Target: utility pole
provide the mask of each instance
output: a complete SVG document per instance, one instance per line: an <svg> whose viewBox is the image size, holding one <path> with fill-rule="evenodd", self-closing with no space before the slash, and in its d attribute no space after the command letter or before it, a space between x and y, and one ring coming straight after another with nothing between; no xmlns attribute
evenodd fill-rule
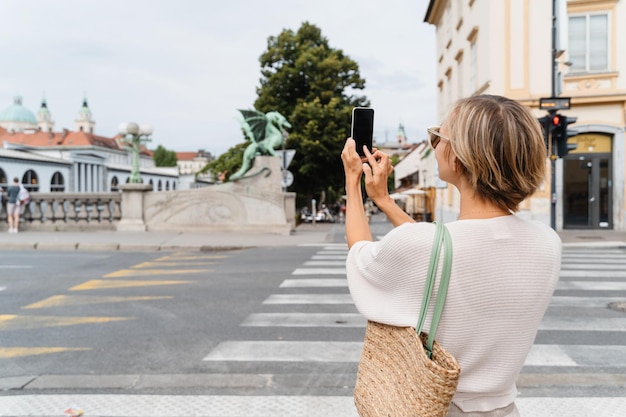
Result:
<svg viewBox="0 0 626 417"><path fill-rule="evenodd" d="M555 140L553 140L552 129L548 129L549 156L551 161L551 185L550 189L551 193L551 207L550 216L551 226L553 230L556 230L556 204L557 200L556 187L556 160L557 156ZM551 97L556 97L557 56L556 33L557 29L556 14L556 6L557 0L552 0L552 30L551 53ZM557 110L553 109L549 111L551 121L557 111Z"/></svg>
<svg viewBox="0 0 626 417"><path fill-rule="evenodd" d="M551 59L551 97L541 98L539 108L548 111L548 115L538 118L538 120L542 126L544 131L544 139L546 143L548 155L551 163L551 180L550 193L551 205L550 216L551 227L556 231L556 205L557 201L556 184L556 159L565 157L570 150L576 149L577 145L567 143L568 138L577 134L576 130L568 130L567 125L576 122L577 118L558 113L559 110L569 110L571 107L571 98L567 97L557 97L557 84L558 64L557 60L558 56L561 51L557 50L557 2L560 0L552 0L552 26Z"/></svg>

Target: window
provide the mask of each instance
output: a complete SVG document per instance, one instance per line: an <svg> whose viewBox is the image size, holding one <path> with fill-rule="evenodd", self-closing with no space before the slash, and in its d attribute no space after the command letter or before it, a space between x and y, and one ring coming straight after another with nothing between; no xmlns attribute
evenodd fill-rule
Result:
<svg viewBox="0 0 626 417"><path fill-rule="evenodd" d="M6 189L8 186L8 182L7 177L5 172L1 167L0 169L0 187L1 187L6 190Z"/></svg>
<svg viewBox="0 0 626 417"><path fill-rule="evenodd" d="M30 192L34 192L38 191L39 188L38 177L35 171L33 170L27 170L22 179L22 183L24 187L25 188Z"/></svg>
<svg viewBox="0 0 626 417"><path fill-rule="evenodd" d="M570 68L572 72L583 72L606 71L609 69L608 55L608 14L604 13L592 14L569 16L568 36L569 52L569 60L572 64Z"/></svg>
<svg viewBox="0 0 626 417"><path fill-rule="evenodd" d="M470 64L469 85L473 94L478 88L477 81L477 46L476 42L471 44L470 51Z"/></svg>
<svg viewBox="0 0 626 417"><path fill-rule="evenodd" d="M458 98L460 98L464 97L463 94L463 59L463 51L459 51L455 57L455 59L457 62L457 94Z"/></svg>
<svg viewBox="0 0 626 417"><path fill-rule="evenodd" d="M119 190L118 186L119 182L118 178L115 176L111 179L110 190L111 192L115 192L119 191Z"/></svg>
<svg viewBox="0 0 626 417"><path fill-rule="evenodd" d="M467 93L471 94L475 93L478 89L478 51L477 49L478 27L474 27L467 38L467 39L470 44L470 51L468 82L468 89Z"/></svg>
<svg viewBox="0 0 626 417"><path fill-rule="evenodd" d="M158 180L157 187L157 191L162 191L162 181L160 180Z"/></svg>
<svg viewBox="0 0 626 417"><path fill-rule="evenodd" d="M50 191L53 192L63 192L64 190L64 180L63 175L59 172L58 171L53 174L50 186Z"/></svg>

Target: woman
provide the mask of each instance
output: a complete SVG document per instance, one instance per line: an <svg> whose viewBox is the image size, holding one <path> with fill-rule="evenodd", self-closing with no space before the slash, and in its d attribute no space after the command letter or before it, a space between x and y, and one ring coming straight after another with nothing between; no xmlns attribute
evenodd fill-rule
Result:
<svg viewBox="0 0 626 417"><path fill-rule="evenodd" d="M546 150L540 126L531 113L517 102L498 96L481 95L459 100L440 128L429 129L430 139L438 165L440 178L458 189L460 196L460 212L457 220L446 224L453 241L453 263L446 303L437 333L437 341L458 360L462 370L458 386L448 416L470 416L510 417L519 415L514 402L517 394L515 382L527 356L558 279L560 267L561 243L557 234L545 224L526 220L514 215L522 201L536 191L545 178ZM346 234L350 250L347 259L347 278L355 305L367 319L395 326L416 326L435 228L431 223L416 223L394 203L387 191L387 178L392 170L389 156L378 150L371 154L365 150L367 162L362 162L355 149L355 142L349 137L342 153L346 182L347 205ZM363 210L360 180L363 174L368 195L396 227L378 242L374 242ZM424 327L428 329L431 323L428 318Z"/></svg>

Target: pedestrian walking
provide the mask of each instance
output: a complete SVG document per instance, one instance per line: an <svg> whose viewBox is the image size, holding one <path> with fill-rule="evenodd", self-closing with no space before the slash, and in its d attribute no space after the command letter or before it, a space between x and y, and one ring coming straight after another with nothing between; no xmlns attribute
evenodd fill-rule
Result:
<svg viewBox="0 0 626 417"><path fill-rule="evenodd" d="M539 324L546 310L559 277L561 254L561 241L557 234L544 223L526 220L515 214L524 200L532 195L545 180L546 151L541 128L533 115L519 103L501 96L479 95L457 101L440 127L427 129L439 170L439 177L459 190L460 212L457 220L446 224L452 243L452 264L446 301L436 335L437 342L458 360L461 370L457 388L448 411L448 416L519 417L515 402L517 392L515 383L534 341ZM393 169L388 155L376 149L362 160L356 151L355 141L349 137L342 152L347 194L346 233L349 250L346 265L348 283L353 300L361 314L371 321L393 326L415 327L418 319L435 231L434 225L426 222L417 223L398 206L388 193L387 179ZM378 241L373 241L363 205L361 186L362 175L368 197L386 214L395 228ZM424 329L429 329L431 315L427 315ZM434 286L432 297L436 297L438 287Z"/></svg>
<svg viewBox="0 0 626 417"><path fill-rule="evenodd" d="M7 211L7 219L9 226L8 233L18 233L19 222L20 212L20 202L19 197L21 186L18 178L16 176L13 180L13 184L7 188L7 203L6 207Z"/></svg>

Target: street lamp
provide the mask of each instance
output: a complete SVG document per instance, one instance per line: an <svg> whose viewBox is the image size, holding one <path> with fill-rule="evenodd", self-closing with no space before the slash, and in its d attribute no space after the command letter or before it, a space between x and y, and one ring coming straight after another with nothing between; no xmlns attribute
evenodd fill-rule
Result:
<svg viewBox="0 0 626 417"><path fill-rule="evenodd" d="M136 123L131 122L127 123L123 123L118 126L118 131L121 136L122 134L122 140L126 146L126 147L130 149L132 153L132 165L129 183L141 183L141 179L139 165L139 159L140 147L142 143L149 142L151 141L150 135L152 134L153 130L150 125L142 125L140 126Z"/></svg>

